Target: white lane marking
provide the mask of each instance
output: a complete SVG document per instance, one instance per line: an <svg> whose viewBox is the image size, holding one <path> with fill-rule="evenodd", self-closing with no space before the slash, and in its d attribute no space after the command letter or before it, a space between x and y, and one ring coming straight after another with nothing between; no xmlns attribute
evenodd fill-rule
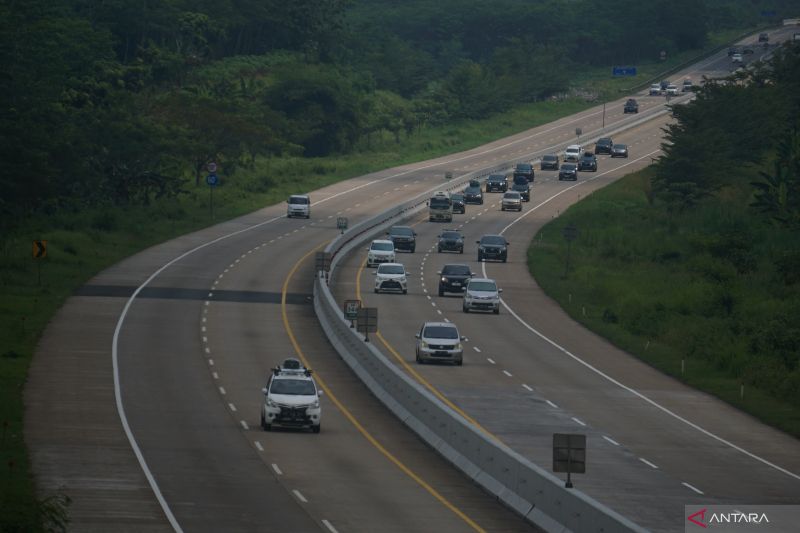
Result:
<svg viewBox="0 0 800 533"><path fill-rule="evenodd" d="M501 371L507 376L510 377L512 377L512 374L506 370Z"/></svg>
<svg viewBox="0 0 800 533"><path fill-rule="evenodd" d="M524 384L521 386L530 392L533 392L533 389L529 386L526 384Z"/></svg>
<svg viewBox="0 0 800 533"><path fill-rule="evenodd" d="M427 291L428 292L426 288L423 288L423 293L426 293L427 295Z"/></svg>
<svg viewBox="0 0 800 533"><path fill-rule="evenodd" d="M248 430L250 429L246 421L242 420L241 419L240 423L244 430Z"/></svg>
<svg viewBox="0 0 800 533"><path fill-rule="evenodd" d="M254 444L257 449L261 452L262 452L265 450L259 441L254 441Z"/></svg>
<svg viewBox="0 0 800 533"><path fill-rule="evenodd" d="M202 317L202 321L204 324L207 320L207 317L203 316L205 317Z"/></svg>
<svg viewBox="0 0 800 533"><path fill-rule="evenodd" d="M497 363L491 358L487 357L487 360L490 364L494 365Z"/></svg>
<svg viewBox="0 0 800 533"><path fill-rule="evenodd" d="M282 471L277 464L273 463L272 462L271 466L277 475L283 475L283 473Z"/></svg>
<svg viewBox="0 0 800 533"><path fill-rule="evenodd" d="M428 300L431 300L431 296L429 295L426 296Z"/></svg>
<svg viewBox="0 0 800 533"><path fill-rule="evenodd" d="M202 337L202 342L205 343L209 342L208 341L207 337L205 336Z"/></svg>
<svg viewBox="0 0 800 533"><path fill-rule="evenodd" d="M236 412L237 410L237 409L233 403L228 403L228 405L232 412Z"/></svg>
<svg viewBox="0 0 800 533"><path fill-rule="evenodd" d="M441 310L438 310L437 308L437 312L440 316L442 314Z"/></svg>
<svg viewBox="0 0 800 533"><path fill-rule="evenodd" d="M447 318L444 318L445 322L449 322L448 323L451 321Z"/></svg>
<svg viewBox="0 0 800 533"><path fill-rule="evenodd" d="M308 501L302 494L299 490L295 489L292 490L292 491L299 500L304 503L307 503Z"/></svg>
<svg viewBox="0 0 800 533"><path fill-rule="evenodd" d="M219 376L217 372L212 372L212 377L216 380L220 379L219 378Z"/></svg>
<svg viewBox="0 0 800 533"><path fill-rule="evenodd" d="M205 347L205 353L210 355L211 351L209 347Z"/></svg>
<svg viewBox="0 0 800 533"><path fill-rule="evenodd" d="M201 332L206 332L206 326L202 326L201 328Z"/></svg>
<svg viewBox="0 0 800 533"><path fill-rule="evenodd" d="M214 362L213 359L209 358L208 361L209 366L214 366Z"/></svg>
<svg viewBox="0 0 800 533"><path fill-rule="evenodd" d="M545 400L550 406L554 408L558 408L558 406L553 402L549 400Z"/></svg>
<svg viewBox="0 0 800 533"><path fill-rule="evenodd" d="M703 492L695 487L686 482L682 482L682 486L683 485L700 495L704 495L704 492Z"/></svg>
<svg viewBox="0 0 800 533"><path fill-rule="evenodd" d="M210 304L210 302L209 301L205 301L205 306L209 306Z"/></svg>
<svg viewBox="0 0 800 533"><path fill-rule="evenodd" d="M331 533L338 533L338 532L328 520L324 519L323 518L322 522L327 528Z"/></svg>
<svg viewBox="0 0 800 533"><path fill-rule="evenodd" d="M476 346L473 347L473 348L475 351L480 353L482 351Z"/></svg>
<svg viewBox="0 0 800 533"><path fill-rule="evenodd" d="M220 385L219 390L222 395L225 395L226 393L226 391L223 386L222 388Z"/></svg>
<svg viewBox="0 0 800 533"><path fill-rule="evenodd" d="M658 466L649 461L645 459L640 457L639 460L654 469L658 469Z"/></svg>
<svg viewBox="0 0 800 533"><path fill-rule="evenodd" d="M582 426L586 426L586 423L585 423L577 418L575 417L570 418L577 423Z"/></svg>
<svg viewBox="0 0 800 533"><path fill-rule="evenodd" d="M619 446L619 443L607 436L603 436L603 438L612 444L616 446Z"/></svg>
<svg viewBox="0 0 800 533"><path fill-rule="evenodd" d="M432 301L431 300L431 305L434 307L436 307L436 303Z"/></svg>

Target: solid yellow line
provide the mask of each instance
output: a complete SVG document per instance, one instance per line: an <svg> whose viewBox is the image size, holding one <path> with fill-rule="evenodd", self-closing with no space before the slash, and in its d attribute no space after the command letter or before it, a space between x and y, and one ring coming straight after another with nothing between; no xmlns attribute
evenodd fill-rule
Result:
<svg viewBox="0 0 800 533"><path fill-rule="evenodd" d="M328 397L340 411L372 445L403 472L426 490L441 503L476 531L486 533L483 529L469 517L451 503L435 489L405 465L382 445L378 440L374 438L336 397L319 374L315 374L316 381ZM286 300L289 282L303 261L325 244L325 242L310 251L297 261L288 274L282 286L281 303L281 310L283 323L295 351L305 366L310 369L310 365L298 343L289 322L286 310Z"/></svg>

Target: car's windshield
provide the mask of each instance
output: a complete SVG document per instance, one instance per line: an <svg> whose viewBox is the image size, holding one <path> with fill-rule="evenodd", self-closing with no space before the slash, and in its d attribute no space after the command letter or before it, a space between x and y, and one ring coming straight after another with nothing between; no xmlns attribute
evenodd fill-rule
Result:
<svg viewBox="0 0 800 533"><path fill-rule="evenodd" d="M504 194L504 199L518 199L520 198L520 194L517 192L508 192Z"/></svg>
<svg viewBox="0 0 800 533"><path fill-rule="evenodd" d="M545 161L553 161L557 160L557 156L553 155L546 155L541 158Z"/></svg>
<svg viewBox="0 0 800 533"><path fill-rule="evenodd" d="M568 147L566 151L568 153L577 153L579 152L579 148Z"/></svg>
<svg viewBox="0 0 800 533"><path fill-rule="evenodd" d="M401 265L388 265L384 264L379 266L377 273L380 274L394 274L398 275L400 274L404 274L404 267Z"/></svg>
<svg viewBox="0 0 800 533"><path fill-rule="evenodd" d="M308 199L304 197L290 197L289 203L293 204L302 205L307 205L308 203Z"/></svg>
<svg viewBox="0 0 800 533"><path fill-rule="evenodd" d="M392 243L373 242L371 246L372 251L373 250L380 251L393 251L394 247Z"/></svg>
<svg viewBox="0 0 800 533"><path fill-rule="evenodd" d="M401 227L394 227L390 229L390 235L407 236L412 236L414 231L409 228Z"/></svg>
<svg viewBox="0 0 800 533"><path fill-rule="evenodd" d="M469 266L465 265L445 265L442 271L442 275L446 275L461 276L459 275L470 276L470 270Z"/></svg>
<svg viewBox="0 0 800 533"><path fill-rule="evenodd" d="M428 326L424 328L423 337L427 338L446 339L458 339L458 334L457 329L453 327L441 326Z"/></svg>
<svg viewBox="0 0 800 533"><path fill-rule="evenodd" d="M316 390L312 381L305 379L274 379L269 391L271 394L294 395L316 395Z"/></svg>
<svg viewBox="0 0 800 533"><path fill-rule="evenodd" d="M444 232L440 235L442 239L447 239L456 240L461 238L461 237L460 233L456 232Z"/></svg>
<svg viewBox="0 0 800 533"><path fill-rule="evenodd" d="M438 209L444 209L448 208L451 204L451 199L447 197L432 197L429 203L430 208Z"/></svg>
<svg viewBox="0 0 800 533"><path fill-rule="evenodd" d="M462 201L463 199L463 195L459 193L454 193L449 197L454 201Z"/></svg>
<svg viewBox="0 0 800 533"><path fill-rule="evenodd" d="M492 292L496 292L497 290L496 284L494 282L486 281L471 281L468 286L468 290L473 291Z"/></svg>
<svg viewBox="0 0 800 533"><path fill-rule="evenodd" d="M465 189L465 193L476 193L480 192L480 191L479 187L475 186L470 186Z"/></svg>
<svg viewBox="0 0 800 533"><path fill-rule="evenodd" d="M530 164L525 163L521 163L516 165L516 171L528 172L530 171L532 167Z"/></svg>
<svg viewBox="0 0 800 533"><path fill-rule="evenodd" d="M506 179L504 175L491 175L488 177L488 181L505 181L505 179Z"/></svg>
<svg viewBox="0 0 800 533"><path fill-rule="evenodd" d="M614 147L615 150L622 150L626 149L627 146L624 144L615 144Z"/></svg>
<svg viewBox="0 0 800 533"><path fill-rule="evenodd" d="M481 244L498 245L504 245L505 241L504 237L500 236L485 236L481 238Z"/></svg>
<svg viewBox="0 0 800 533"><path fill-rule="evenodd" d="M576 167L574 164L563 164L561 168L562 168L562 171L574 171Z"/></svg>

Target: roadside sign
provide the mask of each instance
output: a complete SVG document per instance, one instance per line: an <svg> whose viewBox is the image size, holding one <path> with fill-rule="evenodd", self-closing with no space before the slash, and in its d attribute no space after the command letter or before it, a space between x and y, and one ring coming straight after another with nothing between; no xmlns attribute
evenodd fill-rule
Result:
<svg viewBox="0 0 800 533"><path fill-rule="evenodd" d="M343 232L347 229L348 225L348 218L346 217L337 217L337 229L339 229Z"/></svg>
<svg viewBox="0 0 800 533"><path fill-rule="evenodd" d="M445 173L445 179L449 180L453 178L453 172L449 171L448 171L446 172Z"/></svg>
<svg viewBox="0 0 800 533"><path fill-rule="evenodd" d="M361 332L365 334L365 341L369 342L368 334L371 333L377 332L378 326L378 308L358 308L356 324L357 331Z"/></svg>
<svg viewBox="0 0 800 533"><path fill-rule="evenodd" d="M345 300L344 305L344 315L346 319L351 321L351 327L353 327L353 323L358 317L358 312L361 307L361 301L356 299L357 300Z"/></svg>
<svg viewBox="0 0 800 533"><path fill-rule="evenodd" d="M217 164L213 161L212 161L207 164L207 169L210 174L216 174L217 170Z"/></svg>
<svg viewBox="0 0 800 533"><path fill-rule="evenodd" d="M219 179L217 175L215 174L210 174L206 177L206 181L209 186L214 187L218 185L219 183Z"/></svg>
<svg viewBox="0 0 800 533"><path fill-rule="evenodd" d="M572 488L571 477L571 473L585 473L586 469L586 436L582 434L563 434L555 433L553 436L553 472L560 473L566 472L568 474L565 488Z"/></svg>
<svg viewBox="0 0 800 533"><path fill-rule="evenodd" d="M576 128L575 131L576 136L580 136L582 133L582 129L580 128Z"/></svg>
<svg viewBox="0 0 800 533"><path fill-rule="evenodd" d="M573 224L569 224L562 229L562 234L566 241L571 241L577 238L579 234L579 230Z"/></svg>
<svg viewBox="0 0 800 533"><path fill-rule="evenodd" d="M47 240L33 240L33 259L39 259L46 258L47 254Z"/></svg>
<svg viewBox="0 0 800 533"><path fill-rule="evenodd" d="M327 272L330 270L331 254L328 252L316 252L315 257L315 271L318 272L321 270Z"/></svg>
<svg viewBox="0 0 800 533"><path fill-rule="evenodd" d="M633 66L614 66L612 69L612 75L616 77L633 76L637 76L637 67Z"/></svg>
<svg viewBox="0 0 800 533"><path fill-rule="evenodd" d="M661 61L666 60L667 54L667 52L663 50L660 53L660 59L663 60Z"/></svg>
<svg viewBox="0 0 800 533"><path fill-rule="evenodd" d="M772 18L776 17L777 13L776 11L772 10L762 10L761 12L761 16L767 18Z"/></svg>

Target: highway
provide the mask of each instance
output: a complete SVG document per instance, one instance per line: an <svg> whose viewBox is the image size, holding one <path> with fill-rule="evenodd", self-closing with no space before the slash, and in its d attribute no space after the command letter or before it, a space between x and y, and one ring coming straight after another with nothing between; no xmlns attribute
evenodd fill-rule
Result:
<svg viewBox="0 0 800 533"><path fill-rule="evenodd" d="M574 140L576 126L586 133L636 119L665 104L663 97L639 96L640 116L622 115L623 99L578 114L466 152L367 175L313 191L311 220L285 219L285 205L276 205L148 249L99 274L68 302L48 328L33 363L26 393L26 435L38 484L48 490L63 488L72 496L73 529L80 531L525 531L534 529L471 483L392 417L355 377L322 336L311 303L314 254L337 235L336 217L347 216L352 224L443 183L446 170L459 174L558 149ZM576 487L651 530L680 529L684 503L800 503L800 447L797 441L658 373L575 324L539 290L525 269L525 249L538 228L580 198L657 158L666 115L613 136L630 147L629 160L601 158L598 173L581 173L577 183L556 181L552 172L537 172L532 201L518 214L500 213L495 200L468 209L454 221L469 236L463 257L430 252L441 225L412 219L419 234L417 254L397 254L413 274L407 295L372 295L370 277L361 266L366 253L349 256L333 286L338 300L359 295L382 312L378 347L509 446L548 468L552 432L586 432L590 442L589 471L575 478ZM289 355L305 359L324 389L322 433L259 430L261 392L270 368ZM464 262L500 281L505 305L499 316L461 313L459 298L435 296L436 272L444 262ZM413 365L413 334L423 319L452 319L469 338L463 368ZM474 241L482 234L502 231L512 243L508 264L477 264ZM723 52L672 79L729 72L729 61Z"/></svg>

